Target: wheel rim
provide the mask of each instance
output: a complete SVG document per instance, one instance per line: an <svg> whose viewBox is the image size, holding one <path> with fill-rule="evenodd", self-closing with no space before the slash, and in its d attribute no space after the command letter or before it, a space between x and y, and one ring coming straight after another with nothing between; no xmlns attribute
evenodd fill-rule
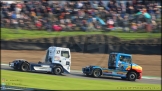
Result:
<svg viewBox="0 0 162 91"><path fill-rule="evenodd" d="M130 79L135 79L136 75L135 77L135 74L130 74Z"/></svg>
<svg viewBox="0 0 162 91"><path fill-rule="evenodd" d="M61 71L60 67L59 69L58 67L55 71L57 72L55 73L60 73Z"/></svg>
<svg viewBox="0 0 162 91"><path fill-rule="evenodd" d="M100 72L99 71L95 71L94 73L97 78L100 74Z"/></svg>
<svg viewBox="0 0 162 91"><path fill-rule="evenodd" d="M23 68L25 70L27 70L27 66L24 65Z"/></svg>

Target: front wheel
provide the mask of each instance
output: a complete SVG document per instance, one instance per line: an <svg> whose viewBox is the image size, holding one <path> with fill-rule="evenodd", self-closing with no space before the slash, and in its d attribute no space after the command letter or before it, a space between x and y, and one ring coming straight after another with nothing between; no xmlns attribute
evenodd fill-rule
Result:
<svg viewBox="0 0 162 91"><path fill-rule="evenodd" d="M96 78L100 77L101 75L101 70L99 69L95 69L93 72L93 76Z"/></svg>
<svg viewBox="0 0 162 91"><path fill-rule="evenodd" d="M52 73L56 75L61 75L62 71L62 67L59 66L54 68L53 69Z"/></svg>
<svg viewBox="0 0 162 91"><path fill-rule="evenodd" d="M128 80L131 81L135 81L137 78L137 74L134 72L129 72L127 76Z"/></svg>

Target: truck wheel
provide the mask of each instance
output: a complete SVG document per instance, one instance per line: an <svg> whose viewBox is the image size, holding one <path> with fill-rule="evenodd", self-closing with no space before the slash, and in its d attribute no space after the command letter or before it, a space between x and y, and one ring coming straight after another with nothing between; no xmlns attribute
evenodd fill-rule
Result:
<svg viewBox="0 0 162 91"><path fill-rule="evenodd" d="M61 75L62 71L62 67L59 66L54 68L53 69L52 73L56 75Z"/></svg>
<svg viewBox="0 0 162 91"><path fill-rule="evenodd" d="M95 69L93 72L93 76L96 78L101 76L101 72L100 69Z"/></svg>
<svg viewBox="0 0 162 91"><path fill-rule="evenodd" d="M25 71L29 71L29 65L28 64L24 62L21 66L21 70L27 72Z"/></svg>
<svg viewBox="0 0 162 91"><path fill-rule="evenodd" d="M137 78L137 74L134 72L129 72L127 76L128 80L131 81L135 81Z"/></svg>

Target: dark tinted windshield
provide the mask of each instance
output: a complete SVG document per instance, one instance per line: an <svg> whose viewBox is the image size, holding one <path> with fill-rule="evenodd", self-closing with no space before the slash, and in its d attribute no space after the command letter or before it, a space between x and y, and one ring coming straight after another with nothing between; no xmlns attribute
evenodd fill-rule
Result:
<svg viewBox="0 0 162 91"><path fill-rule="evenodd" d="M70 51L61 51L61 56L67 58L69 58L70 57L69 52Z"/></svg>
<svg viewBox="0 0 162 91"><path fill-rule="evenodd" d="M45 59L45 63L46 62L50 61L48 60L49 50L47 50Z"/></svg>

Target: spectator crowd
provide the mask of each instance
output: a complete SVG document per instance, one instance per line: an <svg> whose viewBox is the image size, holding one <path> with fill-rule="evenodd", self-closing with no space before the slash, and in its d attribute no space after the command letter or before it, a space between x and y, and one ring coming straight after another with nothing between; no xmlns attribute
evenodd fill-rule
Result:
<svg viewBox="0 0 162 91"><path fill-rule="evenodd" d="M19 29L17 28L32 30L37 30L58 31L98 31L102 30L107 31L114 31L120 29L121 29L125 32L130 31L144 31L151 32L149 31L157 32L161 32L161 5L158 4L160 3L155 2L151 2L147 1L144 3L134 0L119 1L113 0L107 0L107 2L101 1L103 0L95 1L86 0L74 1L57 1L35 0L37 1L31 0L27 0L29 1L14 2L10 3L2 1L0 2L1 12L0 17L1 15L1 27L8 28L14 28Z"/></svg>

